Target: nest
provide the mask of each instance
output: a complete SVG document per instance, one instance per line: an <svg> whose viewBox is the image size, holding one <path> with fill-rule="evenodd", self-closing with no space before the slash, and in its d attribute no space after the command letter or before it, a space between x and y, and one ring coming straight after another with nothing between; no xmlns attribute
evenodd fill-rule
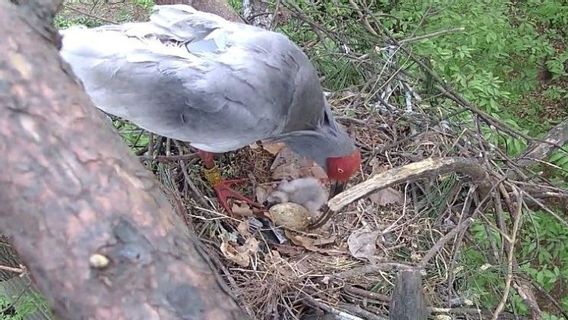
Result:
<svg viewBox="0 0 568 320"><path fill-rule="evenodd" d="M479 271L463 263L463 249L487 251L477 244L470 228L490 228L502 234L507 240L493 243L495 251L486 255L488 265L500 269L501 281L511 290L512 286L525 295L527 304L535 305L534 293L527 281L512 275L519 271L511 246L519 236L519 225L528 218L526 211L539 209L551 211L567 198L567 191L556 188L542 176L532 174L527 165L517 166L523 157L511 159L484 138L481 129L488 124L475 115L476 122L465 124L443 120L429 108L413 106L411 112L405 106L387 110L376 104L364 107L356 102L365 95L336 91L329 98L338 119L347 129L362 151L363 161L361 172L344 193L357 199L346 199L340 194L334 203L338 210L325 225L317 229L300 233L286 233L286 243L280 243L251 227L251 216L228 216L220 210L207 183L202 180L198 161L182 159L192 152L180 142L170 143L170 150L155 145L152 149L164 152L143 160L158 175L191 229L200 236L217 267L252 319L309 319L325 313L353 316L345 319L384 319L396 294L397 275L407 271L418 272L421 282L411 284L421 286L429 314L436 316L450 316L463 319L489 317L494 311L476 303L479 298L470 293L465 280ZM221 156L218 161L226 177L251 177L241 191L254 196L258 186L276 184L271 166L277 156L261 147L254 147ZM403 292L402 300L410 299L407 292ZM561 216L558 223L566 223Z"/></svg>

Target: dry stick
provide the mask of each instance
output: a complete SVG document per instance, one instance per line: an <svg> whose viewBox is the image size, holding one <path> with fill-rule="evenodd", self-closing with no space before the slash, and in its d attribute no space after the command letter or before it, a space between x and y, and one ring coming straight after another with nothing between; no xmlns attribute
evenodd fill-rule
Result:
<svg viewBox="0 0 568 320"><path fill-rule="evenodd" d="M378 37L379 35L372 27L369 22L366 15L362 12L357 3L353 0L349 0L349 2L354 9L356 10L359 17L363 22L364 27L372 34Z"/></svg>
<svg viewBox="0 0 568 320"><path fill-rule="evenodd" d="M307 294L303 294L304 301L306 301L310 304L327 312L333 314L340 319L351 320L363 320L363 318L357 317L342 311L326 304L315 299Z"/></svg>
<svg viewBox="0 0 568 320"><path fill-rule="evenodd" d="M422 259L418 265L419 268L425 268L430 259L432 259L441 248L457 234L462 231L468 228L473 222L473 218L468 218L453 229L444 236L438 240L434 246L430 249Z"/></svg>
<svg viewBox="0 0 568 320"><path fill-rule="evenodd" d="M398 43L402 45L405 44L435 37L451 33L460 32L464 31L466 29L463 27L458 27L460 28L456 28L450 29L437 31L429 34L422 35L400 40Z"/></svg>
<svg viewBox="0 0 568 320"><path fill-rule="evenodd" d="M354 287L350 285L346 285L343 289L345 292L360 296L365 298L366 299L373 299L384 302L388 302L390 301L390 297L386 295L366 290L360 288Z"/></svg>
<svg viewBox="0 0 568 320"><path fill-rule="evenodd" d="M558 145L561 146L568 142L568 120L564 120L564 121L555 126L550 130L548 132L543 139L546 143L536 143L529 146L524 153L517 158L517 165L521 167L528 167L537 160L546 158L551 152L555 150L554 145ZM562 149L567 152L568 150Z"/></svg>
<svg viewBox="0 0 568 320"><path fill-rule="evenodd" d="M527 301L527 303L531 308L536 309L536 312L540 312L540 308L536 303L536 298L529 285L535 288L539 293L543 295L554 305L558 312L560 314L566 319L568 319L568 312L564 311L563 308L557 300L545 289L539 284L529 277L525 277L524 278L522 274L520 277L522 281L521 285L513 283L514 288L516 289L523 300Z"/></svg>
<svg viewBox="0 0 568 320"><path fill-rule="evenodd" d="M208 207L208 203L203 199L203 195L195 185L189 176L188 172L186 171L188 170L184 162L183 161L179 161L179 163L181 167L185 182L189 187L194 194L197 199L196 200L200 205L204 207Z"/></svg>
<svg viewBox="0 0 568 320"><path fill-rule="evenodd" d="M199 156L196 154L183 154L185 155L180 155L160 156L154 156L156 157L148 156L139 156L139 159L144 160L155 160L161 162L173 162L189 160L195 159Z"/></svg>
<svg viewBox="0 0 568 320"><path fill-rule="evenodd" d="M26 272L26 268L23 266L21 264L19 268L18 268L1 265L0 266L0 270L12 272L16 273L20 273L21 274Z"/></svg>
<svg viewBox="0 0 568 320"><path fill-rule="evenodd" d="M281 0L277 0L275 6L275 7L269 26L269 30L275 30L276 26L275 24L277 15L278 15L278 11L280 10Z"/></svg>
<svg viewBox="0 0 568 320"><path fill-rule="evenodd" d="M520 224L522 213L523 202L522 204L523 194L515 190L517 197L517 210L514 217L513 229L510 236L510 240L507 261L508 262L507 269L507 275L506 280L505 287L502 298L500 302L493 313L492 320L496 320L503 309L508 298L512 280L513 276L513 269L514 251L517 234Z"/></svg>
<svg viewBox="0 0 568 320"><path fill-rule="evenodd" d="M357 315L363 317L368 320L387 320L387 318L377 315L362 308L361 306L353 304L344 303L340 302L339 305L341 308Z"/></svg>
<svg viewBox="0 0 568 320"><path fill-rule="evenodd" d="M345 279L359 276L363 276L370 273L376 273L381 271L404 270L411 270L416 268L414 266L400 263L395 263L385 262L383 263L377 263L347 270L332 275L330 276L334 278Z"/></svg>
<svg viewBox="0 0 568 320"><path fill-rule="evenodd" d="M426 302L424 298L422 283L422 273L416 269L414 270L404 270L399 272L396 278L396 283L394 287L391 300L389 306L389 319L394 320L425 320L427 316Z"/></svg>
<svg viewBox="0 0 568 320"><path fill-rule="evenodd" d="M440 158L436 159L430 158L396 168L387 171L373 176L367 180L340 193L328 201L328 205L331 211L337 212L349 204L379 190L404 182L409 182L424 178L455 172L460 172L469 175L472 179L479 187L482 194L486 194L491 188L488 174L480 164L475 160L459 157L453 158Z"/></svg>

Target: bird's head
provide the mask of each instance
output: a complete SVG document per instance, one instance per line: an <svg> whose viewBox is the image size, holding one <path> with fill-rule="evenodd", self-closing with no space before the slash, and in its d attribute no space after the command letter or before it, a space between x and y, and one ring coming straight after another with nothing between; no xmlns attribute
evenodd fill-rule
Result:
<svg viewBox="0 0 568 320"><path fill-rule="evenodd" d="M355 150L354 152L346 156L330 157L326 159L327 174L329 179L333 182L332 186L331 195L332 197L344 190L346 184L355 173L359 170L361 162L361 156L359 150Z"/></svg>
<svg viewBox="0 0 568 320"><path fill-rule="evenodd" d="M313 130L301 130L288 133L278 138L286 142L292 150L301 155L312 159L325 170L329 179L332 184L330 195L332 197L343 191L346 184L356 173L359 170L361 162L361 155L354 142L340 125L335 120L328 105L324 108L323 116L320 123Z"/></svg>
<svg viewBox="0 0 568 320"><path fill-rule="evenodd" d="M330 157L326 158L327 166L327 172L328 178L333 180L342 182L346 182L359 170L361 161L361 156L359 150L355 150L354 152L346 156Z"/></svg>

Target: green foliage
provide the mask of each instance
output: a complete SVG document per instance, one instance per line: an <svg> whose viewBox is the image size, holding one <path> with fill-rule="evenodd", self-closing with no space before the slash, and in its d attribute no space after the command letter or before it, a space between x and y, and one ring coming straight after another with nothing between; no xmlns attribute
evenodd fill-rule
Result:
<svg viewBox="0 0 568 320"><path fill-rule="evenodd" d="M551 27L554 27L560 29L565 28L568 23L568 3L563 0L527 0L525 6L527 14L536 21L546 24Z"/></svg>
<svg viewBox="0 0 568 320"><path fill-rule="evenodd" d="M47 310L47 304L44 298L38 294L34 293L26 294L20 297L18 297L17 302L13 306L10 302L12 300L5 296L0 295L0 311L4 311L3 314L0 314L0 320L24 320L28 318L28 316L37 311L41 308L43 310Z"/></svg>
<svg viewBox="0 0 568 320"><path fill-rule="evenodd" d="M564 77L568 76L567 68L565 66L567 65L568 57L568 51L564 51L546 62L546 65L549 71L553 74L553 78L557 78Z"/></svg>
<svg viewBox="0 0 568 320"><path fill-rule="evenodd" d="M232 8L235 9L236 12L241 13L242 13L242 1L240 0L229 0L227 1Z"/></svg>
<svg viewBox="0 0 568 320"><path fill-rule="evenodd" d="M385 16L383 23L396 32L398 38L408 38L416 34L431 34L439 31L462 27L464 31L453 32L440 36L432 37L412 45L414 53L428 58L433 69L456 88L465 98L500 120L523 132L537 133L548 128L547 124L531 119L521 122L517 114L525 109L518 109L519 102L524 101L529 94L537 90L539 69L544 62L555 79L566 76L565 64L568 59L568 53L564 52L557 54L551 42L553 35L542 34L538 22L552 23L561 26L568 13L560 11L566 6L555 0L547 0L522 2L513 4L506 1L431 0L427 1L413 0L401 2L389 14L393 17ZM493 129L485 128L484 133L486 138L495 145L505 150L509 155L514 156L522 152L526 146L525 141L500 134ZM547 95L555 99L564 99L567 94L565 88L555 87L546 90ZM421 72L417 67L415 72ZM525 127L521 130L521 123Z"/></svg>
<svg viewBox="0 0 568 320"><path fill-rule="evenodd" d="M119 133L132 151L137 151L144 147L148 145L149 141L148 135L143 130L129 122L121 120L113 120L113 125L118 129Z"/></svg>
<svg viewBox="0 0 568 320"><path fill-rule="evenodd" d="M516 257L522 271L530 277L546 290L550 290L568 280L568 230L553 217L546 212L534 212L528 217L519 233L519 243L517 244ZM464 279L463 287L470 292L472 297L482 306L495 306L501 297L503 286L503 270L499 267L488 265L486 254L492 251L491 243L498 246L501 242L501 236L497 231L478 221L471 226L470 230L475 242L463 251L462 262L469 272ZM511 296L510 303L518 313L524 314L528 311L522 299L515 294ZM561 298L561 302L564 308L568 313L568 295Z"/></svg>
<svg viewBox="0 0 568 320"><path fill-rule="evenodd" d="M134 0L134 3L142 8L143 8L149 11L154 5L154 1L152 0Z"/></svg>
<svg viewBox="0 0 568 320"><path fill-rule="evenodd" d="M556 171L558 175L564 178L568 179L568 150L568 144L565 144L562 149L557 150L551 154L551 155L548 160L551 163L558 168ZM565 182L565 186L568 187L568 183Z"/></svg>
<svg viewBox="0 0 568 320"><path fill-rule="evenodd" d="M55 27L59 29L65 29L71 26L76 25L82 25L88 27L96 27L101 25L101 22L96 19L91 18L82 16L75 17L71 18L60 15L57 15L54 20Z"/></svg>

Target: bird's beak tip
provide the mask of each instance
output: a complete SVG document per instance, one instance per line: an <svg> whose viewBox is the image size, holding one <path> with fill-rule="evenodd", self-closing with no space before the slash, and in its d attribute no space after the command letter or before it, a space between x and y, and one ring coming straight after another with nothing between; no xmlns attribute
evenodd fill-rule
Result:
<svg viewBox="0 0 568 320"><path fill-rule="evenodd" d="M331 198L344 191L346 184L346 182L336 181L331 184L330 197Z"/></svg>

